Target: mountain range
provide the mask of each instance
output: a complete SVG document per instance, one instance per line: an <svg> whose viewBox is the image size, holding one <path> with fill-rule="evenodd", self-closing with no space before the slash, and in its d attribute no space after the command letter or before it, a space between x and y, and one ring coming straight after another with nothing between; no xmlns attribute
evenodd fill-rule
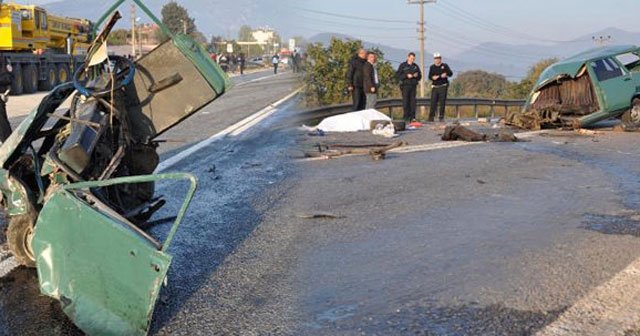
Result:
<svg viewBox="0 0 640 336"><path fill-rule="evenodd" d="M524 77L529 67L541 59L553 57L563 58L595 46L592 36L612 37L611 44L640 44L640 33L621 30L613 27L578 37L571 41L522 44L517 45L497 42L489 42L471 46L456 54L444 55L446 62L458 71L480 69L501 74L513 81ZM211 33L233 38L242 24L253 26L269 26L276 29L284 38L297 35L295 28L298 24L299 17L286 1L276 0L179 0L180 4L187 8L196 21L196 25L209 38ZM63 13L68 16L80 17L95 20L103 14L113 1L97 0L31 0L41 4L53 13ZM372 41L363 41L366 47L376 47L385 52L385 58L396 64L404 60L409 50L389 46ZM311 42L328 43L332 37L356 39L344 33L322 33L306 38ZM145 0L144 3L155 13L159 15L161 8L170 0ZM120 26L128 26L130 21L130 6L121 6L120 10L123 15ZM139 10L137 16L145 17Z"/></svg>
<svg viewBox="0 0 640 336"><path fill-rule="evenodd" d="M247 24L254 26L268 26L276 29L283 36L291 36L292 32L288 21L281 18L296 18L289 13L291 9L281 1L275 0L263 0L259 1L251 0L179 0L181 5L188 9L190 15L195 18L197 27L208 37L212 34L235 38L240 25ZM86 18L95 21L113 4L115 0L62 0L41 2L42 6L53 13L63 14L70 17ZM161 7L170 0L145 0L144 4L160 18ZM126 26L130 24L130 2L126 1L119 9L124 18L120 20L119 26ZM150 22L138 8L137 16L142 17L145 22Z"/></svg>
<svg viewBox="0 0 640 336"><path fill-rule="evenodd" d="M517 45L493 42L484 43L465 49L461 52L451 55L445 55L445 61L451 66L458 71L472 70L479 69L504 75L509 80L518 80L524 77L531 65L540 60L554 57L562 59L582 51L596 47L592 37L606 37L611 36L610 44L640 44L640 33L626 31L615 28L608 28L603 30L582 36L570 41L562 41L540 44L525 44ZM385 58L395 63L404 60L409 50L392 47L369 41L362 41L366 48L377 47L385 53ZM357 39L348 35L337 33L323 33L312 36L308 40L314 43L318 42L326 44L334 37L345 39ZM432 54L428 49L427 54Z"/></svg>

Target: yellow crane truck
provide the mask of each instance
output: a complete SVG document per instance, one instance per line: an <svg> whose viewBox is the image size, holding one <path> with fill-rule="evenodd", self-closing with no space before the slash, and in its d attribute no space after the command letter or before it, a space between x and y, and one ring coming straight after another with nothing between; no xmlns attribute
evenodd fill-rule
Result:
<svg viewBox="0 0 640 336"><path fill-rule="evenodd" d="M13 3L4 3L0 0L0 64L12 64L15 79L10 92L15 95L39 91L48 91L57 85L68 81L72 78L72 74L82 61L86 49L91 41L93 26L89 20L70 18L58 16L49 13L43 8L32 5L21 5Z"/></svg>

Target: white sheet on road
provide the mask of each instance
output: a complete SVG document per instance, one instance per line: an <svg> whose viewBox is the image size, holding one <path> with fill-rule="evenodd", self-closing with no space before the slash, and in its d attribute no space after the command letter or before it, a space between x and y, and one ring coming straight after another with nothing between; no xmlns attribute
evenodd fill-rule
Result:
<svg viewBox="0 0 640 336"><path fill-rule="evenodd" d="M316 128L326 132L348 132L369 131L371 126L370 127L371 121L387 121L391 120L388 116L374 109L348 113L335 116L324 119Z"/></svg>

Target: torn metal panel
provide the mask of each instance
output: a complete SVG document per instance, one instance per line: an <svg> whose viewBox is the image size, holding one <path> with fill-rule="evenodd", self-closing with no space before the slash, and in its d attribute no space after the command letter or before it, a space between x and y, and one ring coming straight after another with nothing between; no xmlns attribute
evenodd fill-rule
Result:
<svg viewBox="0 0 640 336"><path fill-rule="evenodd" d="M32 246L36 259L41 292L61 302L63 310L79 328L88 334L105 335L146 335L160 290L171 262L171 256L166 252L195 192L196 184L195 177L188 174L166 174L154 176L129 177L103 181L78 183L56 188L50 193L37 221ZM160 243L91 195L89 189L125 183L135 183L161 180L164 179L187 179L191 185L178 215L164 243Z"/></svg>
<svg viewBox="0 0 640 336"><path fill-rule="evenodd" d="M508 124L527 129L538 129L546 127L570 127L574 128L587 127L605 119L619 117L630 109L635 98L640 97L640 73L638 67L640 63L640 48L633 46L609 46L589 50L551 65L541 74L523 111L509 114L505 120Z"/></svg>

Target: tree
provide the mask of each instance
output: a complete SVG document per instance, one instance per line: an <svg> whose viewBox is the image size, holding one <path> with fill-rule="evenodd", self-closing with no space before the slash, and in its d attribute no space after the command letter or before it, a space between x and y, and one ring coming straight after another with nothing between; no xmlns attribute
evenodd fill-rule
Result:
<svg viewBox="0 0 640 336"><path fill-rule="evenodd" d="M304 98L305 103L308 107L328 105L347 102L348 100L346 76L350 61L362 45L362 41L344 40L333 38L327 48L320 43L311 44L307 46L307 61L305 74L303 79L305 83ZM384 54L378 50L374 50L378 56L377 70L381 86L378 93L380 98L398 96L398 88L394 70L389 62L384 60Z"/></svg>
<svg viewBox="0 0 640 336"><path fill-rule="evenodd" d="M252 42L256 41L254 37L253 36L253 30L250 26L246 25L242 25L239 29L238 34L238 39L239 41L248 42Z"/></svg>
<svg viewBox="0 0 640 336"><path fill-rule="evenodd" d="M454 97L490 98L500 98L504 96L508 87L508 83L505 76L480 70L473 70L460 73L451 83L451 95Z"/></svg>
<svg viewBox="0 0 640 336"><path fill-rule="evenodd" d="M185 8L174 1L170 1L162 7L161 14L163 23L173 34L184 33L186 27L186 33L194 37L198 37L198 31L195 24L195 19L189 16L188 12ZM158 40L162 42L166 41L168 38L160 29L158 32Z"/></svg>
<svg viewBox="0 0 640 336"><path fill-rule="evenodd" d="M558 58L551 58L542 60L532 65L524 79L518 83L513 83L508 90L507 97L514 99L525 99L530 93L541 74L546 68L558 61Z"/></svg>
<svg viewBox="0 0 640 336"><path fill-rule="evenodd" d="M108 43L111 45L115 46L126 45L128 41L127 42L128 38L132 35L130 30L122 29L117 29L113 31L112 31L108 38Z"/></svg>

